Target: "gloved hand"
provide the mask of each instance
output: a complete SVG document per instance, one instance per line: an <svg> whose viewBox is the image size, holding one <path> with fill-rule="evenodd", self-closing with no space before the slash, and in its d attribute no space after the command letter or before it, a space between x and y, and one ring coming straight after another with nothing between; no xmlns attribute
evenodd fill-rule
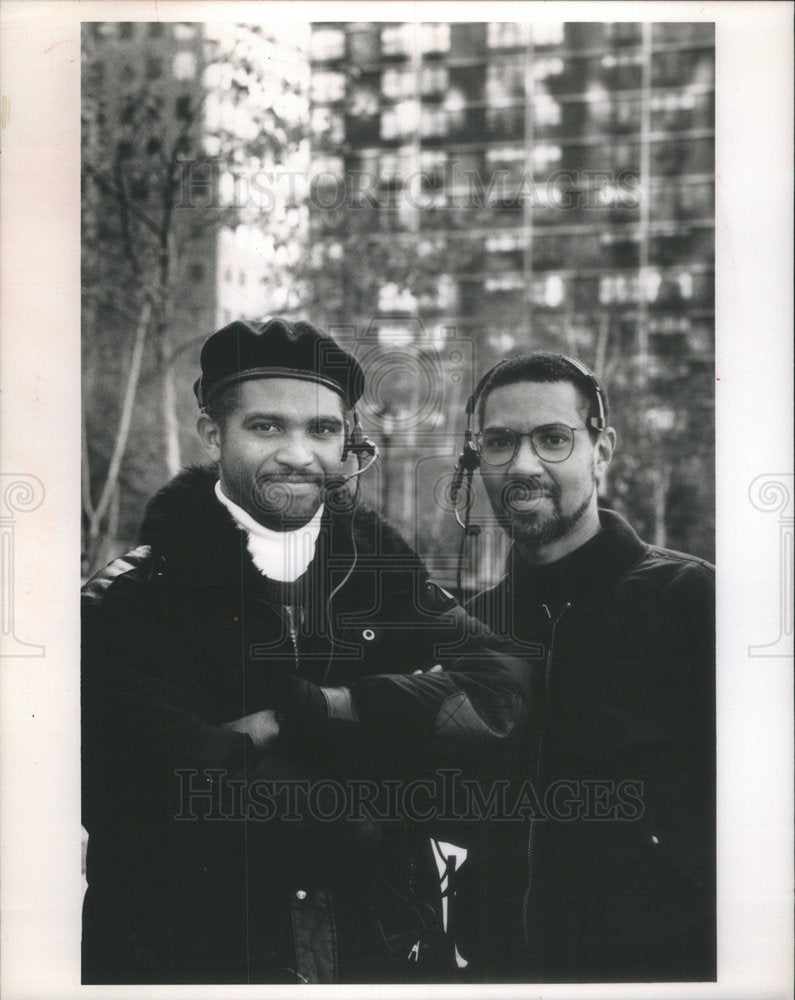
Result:
<svg viewBox="0 0 795 1000"><path fill-rule="evenodd" d="M262 749L274 741L279 735L280 727L275 714L272 710L266 709L227 723L222 724L222 728L250 736L257 749Z"/></svg>
<svg viewBox="0 0 795 1000"><path fill-rule="evenodd" d="M328 702L320 687L297 675L292 675L281 684L276 699L276 720L292 731L316 729L329 719Z"/></svg>

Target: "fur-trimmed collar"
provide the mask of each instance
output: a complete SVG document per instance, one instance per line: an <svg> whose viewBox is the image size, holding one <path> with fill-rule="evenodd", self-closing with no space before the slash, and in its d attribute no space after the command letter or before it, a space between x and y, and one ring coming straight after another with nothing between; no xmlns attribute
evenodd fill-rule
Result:
<svg viewBox="0 0 795 1000"><path fill-rule="evenodd" d="M259 580L260 576L247 549L245 534L237 526L229 513L218 501L214 489L219 474L216 466L193 466L184 470L154 496L147 506L139 536L140 543L150 545L156 559L165 561L170 582L183 582L192 585L207 583L242 585L246 579ZM421 561L394 528L363 504L358 504L352 524L350 512L324 513L318 550L343 558L353 553L354 545L359 556L379 554L401 557L401 564L422 569Z"/></svg>

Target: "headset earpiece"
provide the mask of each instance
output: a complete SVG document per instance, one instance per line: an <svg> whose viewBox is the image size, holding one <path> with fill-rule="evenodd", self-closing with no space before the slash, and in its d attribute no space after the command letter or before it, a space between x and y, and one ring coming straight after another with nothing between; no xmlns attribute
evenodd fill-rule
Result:
<svg viewBox="0 0 795 1000"><path fill-rule="evenodd" d="M347 452L355 454L358 458L374 456L378 450L374 441L364 435L360 429L354 431L347 446Z"/></svg>
<svg viewBox="0 0 795 1000"><path fill-rule="evenodd" d="M350 454L354 454L360 462L364 458L371 458L377 456L378 448L374 441L364 435L359 422L358 413L354 408L353 415L353 426L349 427L346 422L343 449L341 459L343 463L347 460Z"/></svg>
<svg viewBox="0 0 795 1000"><path fill-rule="evenodd" d="M603 391L593 373L577 360L566 356L562 356L567 363L581 376L588 382L592 395L596 402L598 412L596 416L590 415L585 422L589 428L597 432L605 430L607 426L606 409Z"/></svg>

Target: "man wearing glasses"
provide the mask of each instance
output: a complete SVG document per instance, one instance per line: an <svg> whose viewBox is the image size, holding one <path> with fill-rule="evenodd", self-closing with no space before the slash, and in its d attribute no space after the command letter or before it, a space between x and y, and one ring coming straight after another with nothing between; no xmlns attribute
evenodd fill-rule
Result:
<svg viewBox="0 0 795 1000"><path fill-rule="evenodd" d="M484 377L469 407L480 425L475 440L483 482L496 518L513 541L505 576L495 587L474 597L469 610L499 633L508 634L525 659L540 721L518 758L505 802L469 834L468 857L458 874L453 918L457 947L479 981L685 981L715 979L715 781L714 568L698 558L645 544L619 514L597 507L597 485L607 472L616 444L604 390L584 365L560 355L538 353L504 361Z"/></svg>

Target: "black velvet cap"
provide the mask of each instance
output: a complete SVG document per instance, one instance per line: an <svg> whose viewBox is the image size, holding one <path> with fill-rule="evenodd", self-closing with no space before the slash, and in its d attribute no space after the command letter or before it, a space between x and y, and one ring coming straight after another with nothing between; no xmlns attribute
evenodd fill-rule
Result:
<svg viewBox="0 0 795 1000"><path fill-rule="evenodd" d="M235 321L219 330L206 341L201 352L201 375L193 386L200 408L219 390L245 379L270 377L293 378L314 381L327 386L342 396L347 408L352 409L364 390L364 373L355 358L326 334L306 321L293 322L274 318L260 325L252 325L243 321Z"/></svg>

